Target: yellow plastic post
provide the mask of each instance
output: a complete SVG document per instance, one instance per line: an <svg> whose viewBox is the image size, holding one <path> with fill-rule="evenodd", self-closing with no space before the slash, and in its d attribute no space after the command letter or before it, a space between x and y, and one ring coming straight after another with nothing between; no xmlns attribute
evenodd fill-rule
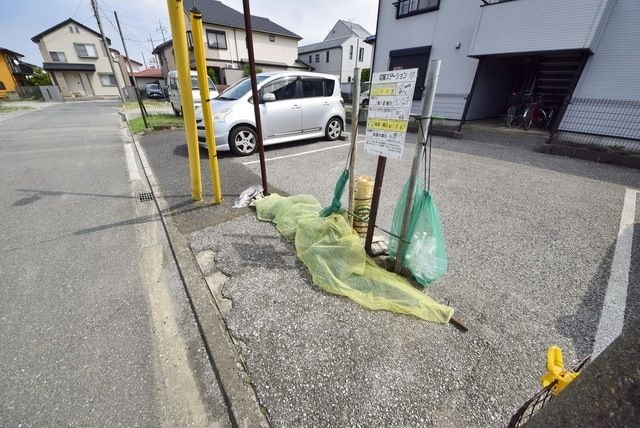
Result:
<svg viewBox="0 0 640 428"><path fill-rule="evenodd" d="M209 86L204 47L202 24L202 13L195 8L190 11L190 21L193 40L194 52L202 105L202 111L204 120L212 186L214 198L214 202L219 205L222 201L222 195L216 147L214 123L210 98Z"/></svg>
<svg viewBox="0 0 640 428"><path fill-rule="evenodd" d="M565 389L567 385L573 381L579 374L571 370L564 367L563 357L561 349L556 346L552 346L548 349L547 356L547 372L542 376L541 381L542 386L546 387L555 382L551 390L552 395L556 396Z"/></svg>
<svg viewBox="0 0 640 428"><path fill-rule="evenodd" d="M168 11L172 35L174 52L178 77L178 85L181 101L188 152L191 182L192 198L195 202L202 199L202 192L199 150L197 139L197 131L195 117L195 109L192 92L188 51L187 46L183 4L182 0L167 0Z"/></svg>
<svg viewBox="0 0 640 428"><path fill-rule="evenodd" d="M353 228L361 237L365 236L367 232L372 200L373 190L374 184L373 177L369 176L360 176L355 180L354 203L353 211L355 215L353 222Z"/></svg>

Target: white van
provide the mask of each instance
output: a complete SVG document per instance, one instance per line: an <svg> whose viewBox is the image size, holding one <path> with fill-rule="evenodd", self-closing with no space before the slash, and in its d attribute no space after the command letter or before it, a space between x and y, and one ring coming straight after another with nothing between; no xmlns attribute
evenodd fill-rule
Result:
<svg viewBox="0 0 640 428"><path fill-rule="evenodd" d="M182 116L182 108L178 85L178 77L176 69L168 72L167 76L168 88L168 95L173 111L176 116ZM191 77L192 93L194 104L201 104L199 85L196 71L192 70L190 73ZM210 77L208 77L209 88L210 92L210 99L216 98L219 94L216 87Z"/></svg>

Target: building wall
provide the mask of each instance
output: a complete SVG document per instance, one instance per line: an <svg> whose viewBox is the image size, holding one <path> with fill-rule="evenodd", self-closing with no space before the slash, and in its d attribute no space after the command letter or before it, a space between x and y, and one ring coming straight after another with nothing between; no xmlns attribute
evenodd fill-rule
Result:
<svg viewBox="0 0 640 428"><path fill-rule="evenodd" d="M471 51L471 55L480 55L540 51L591 49L595 33L609 3L616 0L517 0L479 8L481 12L477 31L474 38Z"/></svg>
<svg viewBox="0 0 640 428"><path fill-rule="evenodd" d="M439 10L398 19L396 17L395 0L380 0L379 19L376 41L376 49L374 71L384 71L388 69L389 61L389 52L393 50L427 46L431 46L430 60L442 59L437 92L449 94L470 92L478 60L468 56L475 29L480 13L480 0L441 0ZM461 47L456 48L459 42Z"/></svg>
<svg viewBox="0 0 640 428"><path fill-rule="evenodd" d="M94 34L89 32L83 28L72 24L72 26L80 32L71 32L69 25L61 28L42 37L38 44L43 56L44 62L52 62L50 52L64 52L68 63L86 63L95 65L96 72L87 72L91 86L96 96L119 96L118 88L114 86L103 86L100 80L99 73L109 74L113 74L109 62L111 55L105 51L101 39ZM73 43L83 43L95 45L98 58L80 58L77 54ZM123 77L116 67L116 78L120 87L124 86ZM65 92L61 86L61 90L65 96ZM54 73L58 76L62 73ZM61 79L56 79L60 82Z"/></svg>
<svg viewBox="0 0 640 428"><path fill-rule="evenodd" d="M0 89L0 96L4 96L9 92L14 92L16 87L16 83L12 73L8 66L7 61L9 59L7 54L3 52L0 52L0 80L4 85L6 89Z"/></svg>
<svg viewBox="0 0 640 428"><path fill-rule="evenodd" d="M340 75L341 83L346 83L353 80L354 68L357 67L362 69L371 67L373 52L373 47L357 37L353 36L342 44L342 57ZM364 54L363 61L359 61L359 49L364 48ZM349 59L350 46L353 46L353 58Z"/></svg>
<svg viewBox="0 0 640 428"><path fill-rule="evenodd" d="M640 2L636 0L617 0L597 46L594 55L589 58L573 95L574 102L569 105L559 129L600 134L604 132L611 134L611 127L629 128L632 123L640 123ZM636 106L614 102L624 100L634 102ZM628 121L627 125L615 123L624 120ZM640 134L633 137L640 139Z"/></svg>
<svg viewBox="0 0 640 428"><path fill-rule="evenodd" d="M331 74L340 76L342 68L342 51L340 47L335 48L327 49L306 53L299 56L300 60L312 66L316 72ZM329 51L329 62L326 62L326 52ZM315 55L319 54L319 62L315 62ZM309 62L309 56L312 56L313 61Z"/></svg>
<svg viewBox="0 0 640 428"><path fill-rule="evenodd" d="M245 40L246 32L242 29L237 29L204 23L204 29L205 55L208 61L213 61L222 64L229 64L229 67L238 62L248 60L248 51L246 47ZM254 54L257 62L281 63L285 67L289 67L296 66L297 52L297 39L279 35L272 35L265 33L253 31ZM212 49L208 47L206 29L224 32L226 37L227 49ZM274 36L275 40L270 42L270 36Z"/></svg>

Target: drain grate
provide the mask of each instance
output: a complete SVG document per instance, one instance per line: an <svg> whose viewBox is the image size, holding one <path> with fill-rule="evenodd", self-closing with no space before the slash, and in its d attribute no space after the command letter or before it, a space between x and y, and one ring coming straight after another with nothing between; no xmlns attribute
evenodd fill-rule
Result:
<svg viewBox="0 0 640 428"><path fill-rule="evenodd" d="M142 192L138 194L139 201L142 202L154 201L154 197L153 193L149 192Z"/></svg>

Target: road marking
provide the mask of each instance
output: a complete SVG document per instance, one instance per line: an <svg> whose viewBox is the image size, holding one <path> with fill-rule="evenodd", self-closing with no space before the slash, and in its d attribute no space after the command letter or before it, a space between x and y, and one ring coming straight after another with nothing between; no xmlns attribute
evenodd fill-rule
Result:
<svg viewBox="0 0 640 428"><path fill-rule="evenodd" d="M631 256L636 208L637 190L626 188L625 196L610 274L606 290L601 314L595 337L592 355L596 357L616 338L621 334L624 325L625 311L631 262Z"/></svg>
<svg viewBox="0 0 640 428"><path fill-rule="evenodd" d="M133 151L132 144L128 143L124 145L128 172L129 172L129 177L130 181L138 181L142 179L139 173L138 167L136 163Z"/></svg>
<svg viewBox="0 0 640 428"><path fill-rule="evenodd" d="M350 146L350 142L345 144L342 144L324 148L320 149L313 150L287 155L280 156L271 158L265 159L265 161L272 161L277 160L309 154L330 150L347 146ZM255 164L261 162L258 160L245 162L244 161L243 165L248 165ZM357 144L361 144L363 142L358 140Z"/></svg>

